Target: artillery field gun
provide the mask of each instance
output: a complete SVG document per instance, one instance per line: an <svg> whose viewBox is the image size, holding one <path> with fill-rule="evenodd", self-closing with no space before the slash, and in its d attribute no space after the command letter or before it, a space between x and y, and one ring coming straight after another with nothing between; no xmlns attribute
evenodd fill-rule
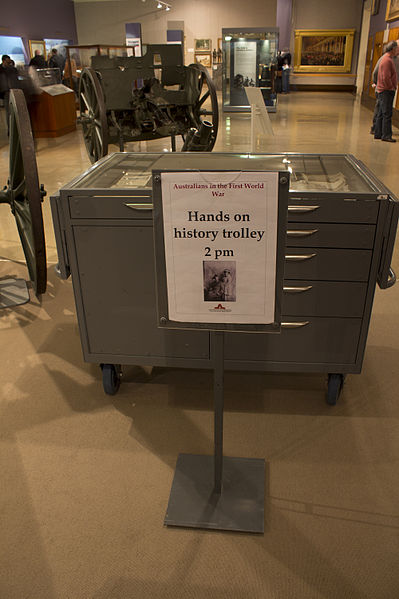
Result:
<svg viewBox="0 0 399 599"><path fill-rule="evenodd" d="M147 45L144 57L111 57L98 55L91 58L91 67L84 68L81 74L79 89L80 120L89 157L93 163L107 154L109 144L117 144L122 152L126 142L157 139L170 136L175 150L175 136L180 135L184 138L183 151L211 151L215 143L218 129L218 107L216 90L206 68L199 64L184 66L181 47L177 45Z"/></svg>
<svg viewBox="0 0 399 599"><path fill-rule="evenodd" d="M39 185L34 145L29 116L23 91L19 89L12 89L10 93L10 121L9 176L7 185L0 192L0 202L9 204L17 225L31 281L36 295L43 294L46 290L47 277L46 262L46 250L41 203L45 193L43 186ZM12 291L7 295L7 281L2 281L0 292L0 306L4 307L23 302L13 301L12 296L19 295L14 284L10 283Z"/></svg>

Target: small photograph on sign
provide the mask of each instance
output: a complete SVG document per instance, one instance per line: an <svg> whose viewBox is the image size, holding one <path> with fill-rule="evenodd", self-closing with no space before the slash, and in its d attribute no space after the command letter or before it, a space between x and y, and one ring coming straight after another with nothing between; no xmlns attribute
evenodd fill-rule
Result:
<svg viewBox="0 0 399 599"><path fill-rule="evenodd" d="M232 302L236 301L236 261L222 261L203 261L204 301L213 302L219 301Z"/></svg>

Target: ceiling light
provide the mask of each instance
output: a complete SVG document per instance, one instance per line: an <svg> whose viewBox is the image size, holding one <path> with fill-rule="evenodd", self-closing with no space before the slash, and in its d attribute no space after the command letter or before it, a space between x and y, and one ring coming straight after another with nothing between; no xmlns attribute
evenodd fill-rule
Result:
<svg viewBox="0 0 399 599"><path fill-rule="evenodd" d="M162 8L162 4L159 2L158 1L157 8L160 9Z"/></svg>
<svg viewBox="0 0 399 599"><path fill-rule="evenodd" d="M170 11L170 7L171 6L167 5L165 10L168 11Z"/></svg>

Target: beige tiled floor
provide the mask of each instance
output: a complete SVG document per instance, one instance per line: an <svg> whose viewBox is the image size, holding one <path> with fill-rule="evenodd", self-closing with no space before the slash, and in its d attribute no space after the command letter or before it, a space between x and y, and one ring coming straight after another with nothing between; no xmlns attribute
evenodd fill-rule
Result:
<svg viewBox="0 0 399 599"><path fill-rule="evenodd" d="M362 374L348 377L337 407L326 406L324 375L226 372L225 391L225 454L266 458L265 535L237 535L162 527L178 452L212 454L212 381L210 372L163 368L150 375L136 367L125 368L122 387L115 398L103 394L99 366L83 362L71 281L60 281L53 272L57 259L48 198L43 205L49 265L49 289L40 301L31 294L31 303L0 312L0 516L0 596L5 599L231 599L394 599L399 589L398 425L399 285L376 293ZM351 94L295 93L280 98L277 114L270 114L275 136L258 140L257 151L274 152L351 153L364 162L393 192L399 195L398 145L374 141L369 132L372 114ZM90 166L79 131L59 138L37 140L38 175L49 195ZM13 218L7 205L0 205L0 278L6 273L27 278L23 257ZM250 116L246 114L223 115L215 151L250 151ZM8 148L0 146L0 185L7 182ZM134 150L162 151L169 143L163 141L131 145ZM0 112L0 144L5 142L3 113ZM399 271L398 249L392 266Z"/></svg>

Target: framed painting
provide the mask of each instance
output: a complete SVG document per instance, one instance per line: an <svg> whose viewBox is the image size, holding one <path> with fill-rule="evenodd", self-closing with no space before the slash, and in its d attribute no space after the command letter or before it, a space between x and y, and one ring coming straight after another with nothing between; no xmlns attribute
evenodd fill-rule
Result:
<svg viewBox="0 0 399 599"><path fill-rule="evenodd" d="M350 73L351 67L355 29L346 29L344 30L295 30L294 72L299 73Z"/></svg>
<svg viewBox="0 0 399 599"><path fill-rule="evenodd" d="M38 50L41 55L45 58L46 58L46 49L44 40L29 40L29 46L30 58L33 58L35 55L35 51Z"/></svg>
<svg viewBox="0 0 399 599"><path fill-rule="evenodd" d="M211 54L210 52L208 53L195 53L194 57L196 62L201 64L206 67L210 68L212 65L211 58Z"/></svg>
<svg viewBox="0 0 399 599"><path fill-rule="evenodd" d="M372 0L371 15L374 15L378 14L380 6L380 0Z"/></svg>
<svg viewBox="0 0 399 599"><path fill-rule="evenodd" d="M211 52L212 47L211 39L195 39L194 42L194 46L195 52Z"/></svg>
<svg viewBox="0 0 399 599"><path fill-rule="evenodd" d="M387 4L386 15L385 20L388 22L399 20L399 0L388 0Z"/></svg>
<svg viewBox="0 0 399 599"><path fill-rule="evenodd" d="M222 50L222 38L218 38L217 41L218 50Z"/></svg>

